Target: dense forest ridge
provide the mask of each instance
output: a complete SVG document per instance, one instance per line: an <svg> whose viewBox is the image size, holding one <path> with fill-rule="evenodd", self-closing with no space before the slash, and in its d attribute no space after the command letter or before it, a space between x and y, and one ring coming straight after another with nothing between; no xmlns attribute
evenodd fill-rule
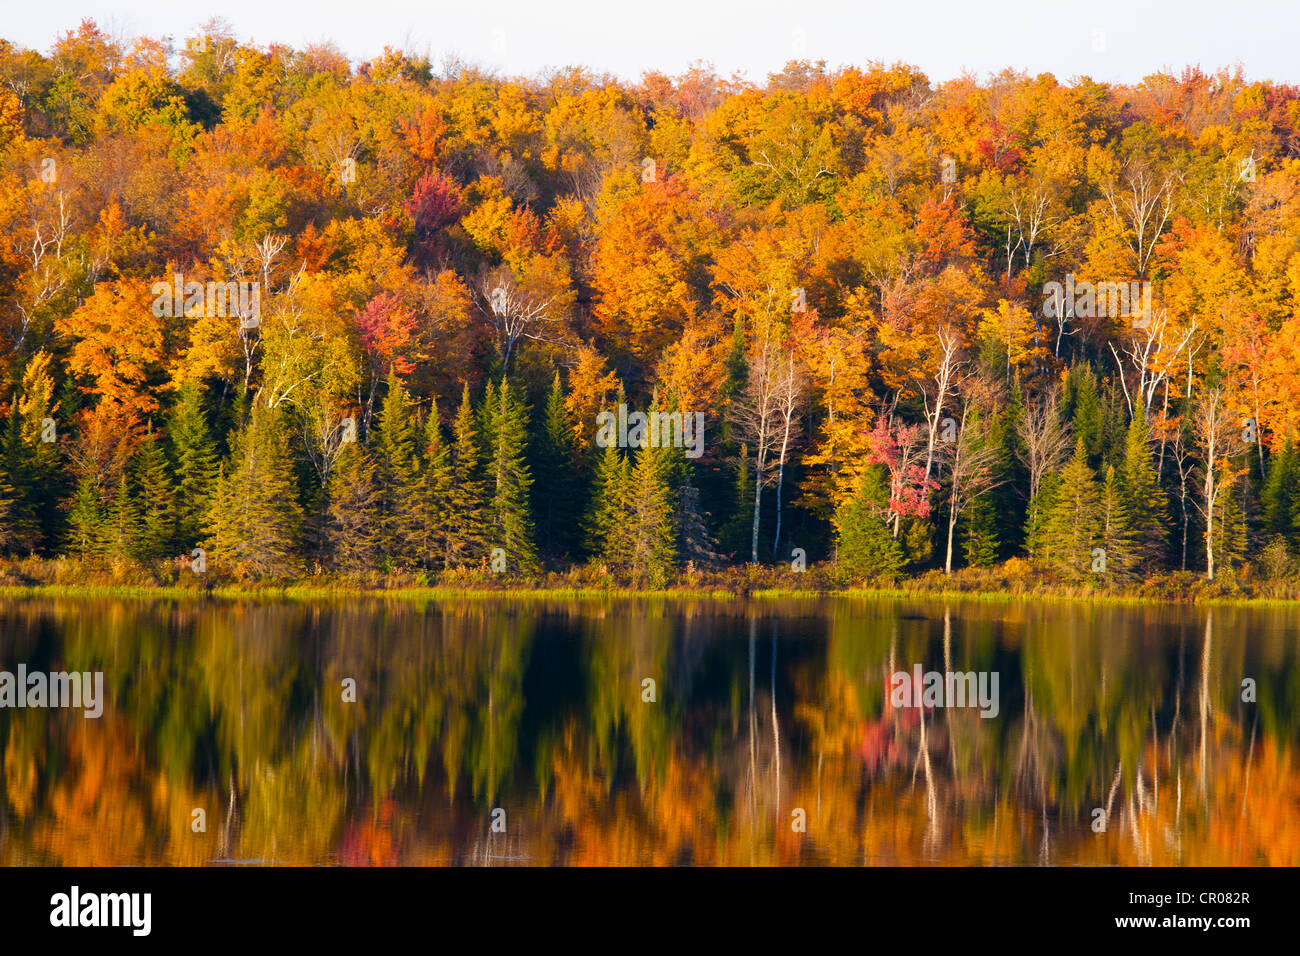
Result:
<svg viewBox="0 0 1300 956"><path fill-rule="evenodd" d="M796 61L761 84L719 78L706 68L625 84L575 68L524 81L390 51L357 67L328 45L300 50L242 44L217 22L187 41L113 39L88 20L42 54L0 41L0 545L0 585L97 582L211 588L228 581L334 581L362 586L505 585L819 589L899 581L916 589L1290 595L1298 533L1295 388L1300 320L1300 91L1233 72L1156 74L1133 87L1012 74L935 84L908 65L838 69Z"/></svg>

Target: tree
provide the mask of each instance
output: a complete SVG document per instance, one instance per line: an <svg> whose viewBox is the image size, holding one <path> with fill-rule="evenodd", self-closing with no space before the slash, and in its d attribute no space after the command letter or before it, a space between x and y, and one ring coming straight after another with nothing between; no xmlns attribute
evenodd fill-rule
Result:
<svg viewBox="0 0 1300 956"><path fill-rule="evenodd" d="M1167 548L1167 498L1156 473L1152 459L1145 413L1139 406L1130 422L1126 438L1124 458L1118 478L1118 490L1132 537L1133 557L1138 571L1149 572L1158 568L1162 562Z"/></svg>
<svg viewBox="0 0 1300 956"><path fill-rule="evenodd" d="M968 395L962 403L961 417L949 465L949 509L944 574L951 574L955 531L959 518L973 502L978 501L1002 482L997 472L1000 456L1000 448L993 438L986 418L994 412L979 408L974 398Z"/></svg>
<svg viewBox="0 0 1300 956"><path fill-rule="evenodd" d="M210 504L219 468L218 456L202 406L202 396L195 383L187 382L180 390L167 427L172 472L175 477L173 507L174 541L186 554L207 535Z"/></svg>
<svg viewBox="0 0 1300 956"><path fill-rule="evenodd" d="M231 452L216 482L210 513L212 560L242 576L277 576L290 573L297 565L295 552L303 518L282 414L254 403L248 420L233 438Z"/></svg>
<svg viewBox="0 0 1300 956"><path fill-rule="evenodd" d="M1076 438L1075 455L1061 470L1052 490L1052 500L1042 519L1042 526L1034 552L1037 561L1068 580L1081 581L1090 574L1094 559L1093 549L1101 546L1102 528L1099 497L1094 473L1088 465L1083 439Z"/></svg>
<svg viewBox="0 0 1300 956"><path fill-rule="evenodd" d="M752 472L753 504L750 540L750 563L757 563L763 487L772 481L772 453L779 445L782 433L779 427L781 370L785 363L777 345L772 339L770 323L764 323L761 327L750 357L746 381L740 393L729 405L729 419L738 437L751 452L753 464Z"/></svg>
<svg viewBox="0 0 1300 956"><path fill-rule="evenodd" d="M126 561L140 554L141 533L140 512L132 493L127 472L123 471L119 477L117 490L110 504L104 519L100 526L101 542L99 552L116 561Z"/></svg>
<svg viewBox="0 0 1300 956"><path fill-rule="evenodd" d="M40 542L40 513L37 509L37 495L32 458L28 444L24 441L22 423L18 403L11 405L0 451L0 479L3 479L10 495L6 509L6 548L10 551L32 553Z"/></svg>
<svg viewBox="0 0 1300 956"><path fill-rule="evenodd" d="M627 543L628 547L627 564L638 580L645 580L658 587L667 583L667 576L677 562L676 546L677 530L674 524L674 509L667 474L667 449L650 447L647 442L637 453L628 483Z"/></svg>
<svg viewBox="0 0 1300 956"><path fill-rule="evenodd" d="M610 443L605 445L593 479L593 491L588 511L584 520L585 550L598 559L613 565L622 564L630 550L628 514L630 499L631 471L625 456L616 444Z"/></svg>
<svg viewBox="0 0 1300 956"><path fill-rule="evenodd" d="M55 325L74 342L68 363L70 374L92 383L81 387L85 392L96 397L109 413L130 427L159 407L153 392L163 357L164 339L164 319L154 315L153 297L144 281L126 280L116 283L101 283L81 307Z"/></svg>
<svg viewBox="0 0 1300 956"><path fill-rule="evenodd" d="M379 517L380 493L375 467L362 444L358 442L349 442L344 445L328 480L325 534L328 551L336 568L351 573L364 572L374 568L382 551Z"/></svg>
<svg viewBox="0 0 1300 956"><path fill-rule="evenodd" d="M575 542L574 533L577 520L581 513L579 459L574 434L565 410L565 395L558 371L549 390L538 439L534 444L532 469L536 479L532 487L532 509L538 520L538 542L543 553L554 559L571 552Z"/></svg>
<svg viewBox="0 0 1300 956"><path fill-rule="evenodd" d="M61 517L59 505L67 490L56 419L61 404L54 396L53 357L41 349L31 357L23 371L20 394L16 399L24 467L14 469L12 473L23 481L23 487L13 488L22 500L16 499L12 519L15 523L15 538L22 538L21 528L24 521L34 521L38 527L38 540L29 542L29 546L42 545L47 547L59 538ZM10 452L17 452L15 444Z"/></svg>
<svg viewBox="0 0 1300 956"><path fill-rule="evenodd" d="M1107 467L1099 498L1100 542L1104 559L1104 571L1098 571L1113 581L1126 582L1133 580L1139 563L1134 546L1133 520L1127 497L1113 465Z"/></svg>
<svg viewBox="0 0 1300 956"><path fill-rule="evenodd" d="M65 547L67 551L86 559L94 559L102 554L105 535L106 515L100 504L100 491L98 483L93 476L86 474L81 477L77 484L68 514Z"/></svg>
<svg viewBox="0 0 1300 956"><path fill-rule="evenodd" d="M1230 496L1230 490L1239 472L1232 463L1240 444L1236 424L1227 416L1222 389L1212 388L1206 392L1195 412L1193 427L1196 446L1199 452L1200 496L1196 506L1205 523L1206 578L1211 581L1215 579L1216 567L1216 519L1224 516L1224 495Z"/></svg>
<svg viewBox="0 0 1300 956"><path fill-rule="evenodd" d="M420 507L420 467L417 455L418 418L408 392L394 371L389 372L387 390L378 418L375 454L380 492L379 522L382 546L385 554L404 563L413 563L422 546L419 523Z"/></svg>
<svg viewBox="0 0 1300 956"><path fill-rule="evenodd" d="M775 400L780 436L777 459L776 498L776 525L773 541L773 558L777 556L780 547L783 507L782 492L787 458L791 441L800 428L797 413L803 397L804 381L801 371L796 368L793 350L787 352L785 366L779 373L775 386Z"/></svg>
<svg viewBox="0 0 1300 956"><path fill-rule="evenodd" d="M469 389L467 383L463 388L462 399L454 424L454 439L450 450L452 477L448 509L449 527L446 539L445 566L455 567L478 562L484 557L487 544L487 509L486 492L480 472L479 441Z"/></svg>
<svg viewBox="0 0 1300 956"><path fill-rule="evenodd" d="M882 515L888 513L889 492L883 467L873 467L864 473L857 492L843 502L837 510L834 523L837 533L837 564L847 572L859 579L867 579L895 574L903 566L904 558L901 546L893 536Z"/></svg>
<svg viewBox="0 0 1300 956"><path fill-rule="evenodd" d="M491 458L488 468L489 491L488 530L490 544L504 550L508 567L522 573L535 571L538 565L529 505L529 491L533 481L526 459L527 437L527 409L516 395L510 380L503 378L496 392L495 411L487 420L494 430L490 436ZM489 402L494 397L489 391Z"/></svg>
<svg viewBox="0 0 1300 956"><path fill-rule="evenodd" d="M167 556L173 549L176 542L175 496L161 437L149 434L134 455L134 481L137 492L131 505L138 501L139 509L137 535L138 552L143 559L152 560Z"/></svg>
<svg viewBox="0 0 1300 956"><path fill-rule="evenodd" d="M456 518L453 508L452 493L454 479L450 449L443 438L437 403L434 398L426 421L421 456L419 523L424 544L422 549L430 566L445 565L453 526Z"/></svg>
<svg viewBox="0 0 1300 956"><path fill-rule="evenodd" d="M1039 503L1044 478L1060 468L1070 447L1070 434L1061 415L1060 393L1055 385L1050 385L1038 399L1024 407L1024 413L1014 427L1021 441L1021 459L1030 477L1027 496L1031 506L1028 515L1028 537L1031 541L1030 558L1035 558L1034 542L1040 518Z"/></svg>
<svg viewBox="0 0 1300 956"><path fill-rule="evenodd" d="M1289 436L1269 458L1265 480L1261 493L1262 516L1266 529L1292 540L1300 510L1296 510L1296 504L1300 499L1300 470L1293 441Z"/></svg>

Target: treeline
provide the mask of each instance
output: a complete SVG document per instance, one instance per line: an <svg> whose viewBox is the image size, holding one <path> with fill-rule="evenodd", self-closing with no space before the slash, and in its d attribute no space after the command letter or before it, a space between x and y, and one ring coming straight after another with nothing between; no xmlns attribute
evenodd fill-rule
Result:
<svg viewBox="0 0 1300 956"><path fill-rule="evenodd" d="M1174 570L1225 580L1290 577L1300 526L1296 505L1300 314L1300 92L1233 72L1155 74L1133 87L1012 74L935 84L907 65L838 69L797 61L762 84L721 79L705 68L628 83L570 68L536 79L499 78L459 62L436 66L395 49L356 66L328 45L299 50L241 43L218 21L184 43L115 40L88 20L43 54L0 41L0 466L0 553L283 577L319 571L536 574L575 566L638 582L668 583L683 571L734 564L829 568L844 581L993 566L1028 568L1044 582L1123 587ZM600 417L629 410L704 421L698 446L602 440Z"/></svg>

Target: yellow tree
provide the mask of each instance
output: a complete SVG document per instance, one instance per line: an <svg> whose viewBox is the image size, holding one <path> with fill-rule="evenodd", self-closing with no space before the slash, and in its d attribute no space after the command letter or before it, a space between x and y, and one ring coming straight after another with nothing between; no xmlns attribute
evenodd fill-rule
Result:
<svg viewBox="0 0 1300 956"><path fill-rule="evenodd" d="M79 389L96 399L103 412L132 426L159 408L154 392L162 383L163 348L167 317L155 315L154 300L149 284L142 280L124 279L117 282L99 283L88 300L70 315L55 322L57 331L72 343L68 359L68 370L79 382Z"/></svg>

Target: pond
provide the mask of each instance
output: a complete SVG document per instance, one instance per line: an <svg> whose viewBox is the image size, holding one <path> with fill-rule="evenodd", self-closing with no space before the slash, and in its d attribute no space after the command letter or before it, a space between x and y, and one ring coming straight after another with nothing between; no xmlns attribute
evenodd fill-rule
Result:
<svg viewBox="0 0 1300 956"><path fill-rule="evenodd" d="M9 865L589 865L1105 865L1300 864L1300 609L858 598L549 600L514 599L282 601L146 600L36 597L0 600L0 864Z"/></svg>

